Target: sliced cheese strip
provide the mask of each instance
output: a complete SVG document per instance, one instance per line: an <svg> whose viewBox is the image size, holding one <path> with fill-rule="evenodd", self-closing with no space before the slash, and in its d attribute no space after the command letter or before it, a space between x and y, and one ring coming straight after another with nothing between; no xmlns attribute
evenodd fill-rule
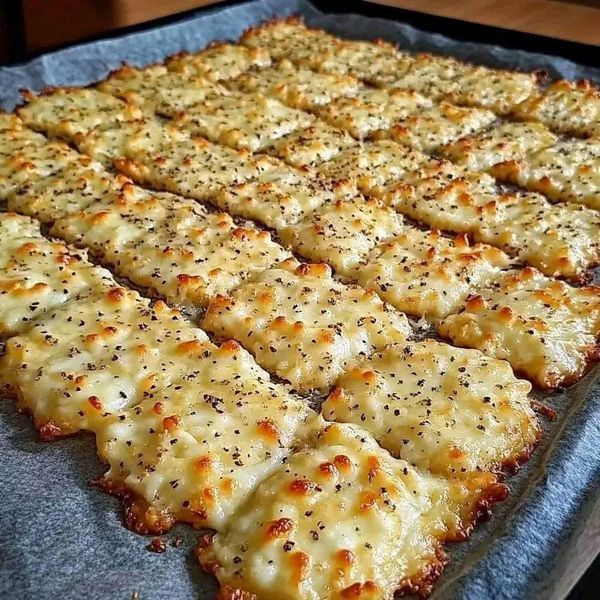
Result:
<svg viewBox="0 0 600 600"><path fill-rule="evenodd" d="M520 160L499 163L491 171L498 178L515 183L530 190L543 192L547 197L556 200L564 200L581 204L600 210L600 141L588 140L564 140L551 147L543 149Z"/></svg>
<svg viewBox="0 0 600 600"><path fill-rule="evenodd" d="M166 65L169 71L182 74L187 77L192 76L198 76L213 81L229 80L238 76L250 68L268 67L271 63L270 53L266 49L260 48L251 48L247 46L222 42L217 42L211 44L201 51L192 53L183 52L170 57L166 60Z"/></svg>
<svg viewBox="0 0 600 600"><path fill-rule="evenodd" d="M274 97L283 103L294 108L306 110L314 109L327 104L336 98L355 95L361 84L353 77L343 74L317 73L309 69L294 65L291 61L285 59L270 68L248 71L230 83L231 88L248 93L260 92L265 95Z"/></svg>
<svg viewBox="0 0 600 600"><path fill-rule="evenodd" d="M425 154L402 145L390 140L380 140L354 146L342 152L331 160L319 165L318 170L326 177L336 180L349 180L356 183L357 187L365 194L376 195L383 195L387 188L402 181L406 174L415 171L430 160Z"/></svg>
<svg viewBox="0 0 600 600"><path fill-rule="evenodd" d="M477 350L464 350L428 339L421 342L397 344L388 347L341 377L323 406L325 419L358 424L368 430L384 448L419 468L445 475L459 475L465 472L494 470L504 466L511 467L528 458L541 432L527 395L532 386L527 382L516 378L507 362L487 357Z"/></svg>
<svg viewBox="0 0 600 600"><path fill-rule="evenodd" d="M324 30L306 27L300 17L294 16L281 19L275 19L250 28L244 32L240 40L242 44L251 48L258 48L268 51L269 55L275 59L286 59L313 68L317 68L329 54L332 46L338 43L338 39Z"/></svg>
<svg viewBox="0 0 600 600"><path fill-rule="evenodd" d="M117 168L140 184L192 198L201 199L209 198L223 186L233 185L257 176L266 171L280 166L280 161L264 155L250 156L247 150L236 150L212 143L205 139L193 137L188 133L169 125L165 125L155 121L145 121L126 128L121 153L125 158L118 158L114 161Z"/></svg>
<svg viewBox="0 0 600 600"><path fill-rule="evenodd" d="M457 104L471 106L478 106L493 110L497 114L504 115L512 111L516 105L520 103L537 91L537 79L535 73L526 73L478 66L471 69L459 80L459 84L455 90L448 95L447 99Z"/></svg>
<svg viewBox="0 0 600 600"><path fill-rule="evenodd" d="M4 144L5 152L0 157L0 200L5 200L22 187L37 181L41 183L46 179L65 171L71 165L80 165L89 163L88 159L83 159L77 152L60 142L50 142L46 139L41 140L32 132L33 137L19 135L8 138Z"/></svg>
<svg viewBox="0 0 600 600"><path fill-rule="evenodd" d="M280 167L266 172L257 178L235 185L223 188L211 198L211 202L230 214L256 220L274 229L280 229L301 219L323 204L337 199L356 195L358 191L352 183L343 181L337 182L316 176L306 170L296 170L282 163Z"/></svg>
<svg viewBox="0 0 600 600"><path fill-rule="evenodd" d="M10 195L6 204L9 210L34 217L45 223L49 223L100 201L107 196L115 197L127 179L121 176L116 177L104 170L100 164L93 161L86 156L80 154L74 161L70 162L61 170L40 179L36 175L29 181L25 179Z"/></svg>
<svg viewBox="0 0 600 600"><path fill-rule="evenodd" d="M399 51L395 45L380 39L369 41L337 39L335 44L331 45L327 54L318 66L319 70L325 72L350 75L373 85L381 87L386 83L391 76L398 76L407 70L412 63L412 59L410 55Z"/></svg>
<svg viewBox="0 0 600 600"><path fill-rule="evenodd" d="M600 287L575 288L561 281L549 279L531 267L508 274L485 291L467 301L460 313L447 317L439 326L439 333L458 345L476 348L492 356L509 361L512 366L542 388L554 388L574 383L583 375L589 361L597 357L600 328Z"/></svg>
<svg viewBox="0 0 600 600"><path fill-rule="evenodd" d="M289 253L272 240L269 233L248 227L238 227L227 213L211 213L199 204L188 201L179 201L166 194L152 195L143 190L127 190L114 203L98 210L94 207L57 223L52 232L79 243L89 244L118 272L140 286L154 291L172 303L195 313L215 294L225 293L251 276L288 257Z"/></svg>
<svg viewBox="0 0 600 600"><path fill-rule="evenodd" d="M472 71L473 67L454 58L424 53L416 55L407 72L402 71L398 73L390 72L387 78L382 78L380 84L390 88L411 89L435 100L440 99L460 89L462 79Z"/></svg>
<svg viewBox="0 0 600 600"><path fill-rule="evenodd" d="M329 263L340 275L352 276L354 267L368 254L377 243L402 233L402 217L393 210L373 198L369 199L358 197L325 204L303 220L280 230L281 239L297 253L310 259Z"/></svg>
<svg viewBox="0 0 600 600"><path fill-rule="evenodd" d="M265 149L267 153L280 158L289 164L298 167L309 166L314 167L325 161L329 161L344 150L356 144L351 135L344 130L332 127L318 120L313 126L295 131L281 138L271 146Z"/></svg>
<svg viewBox="0 0 600 600"><path fill-rule="evenodd" d="M470 245L466 237L461 235L454 239L444 237L437 231L422 231L407 225L400 235L375 247L367 258L355 268L354 277L364 288L376 290L382 298L400 310L412 315L439 318L457 310L468 295L497 277L501 269L509 264L508 256L498 249L484 244Z"/></svg>
<svg viewBox="0 0 600 600"><path fill-rule="evenodd" d="M222 528L259 483L280 467L292 450L319 420L306 402L293 398L283 386L272 383L269 377L239 345L230 341L218 347L208 343L189 353L186 359L187 369L167 387L151 392L138 406L104 420L97 437L99 455L110 466L101 483L105 489L124 496L127 502L126 523L140 533L162 533L180 520L198 527Z"/></svg>
<svg viewBox="0 0 600 600"><path fill-rule="evenodd" d="M296 390L305 391L316 388L325 391L340 373L363 357L391 342L406 339L411 331L405 316L388 307L373 293L356 286L347 286L333 280L329 266L322 264L300 264L293 258L276 267L262 273L253 282L245 284L227 296L214 299L209 306L203 322L204 327L222 338L234 337L251 351L262 366L290 382Z"/></svg>
<svg viewBox="0 0 600 600"><path fill-rule="evenodd" d="M79 253L61 243L49 241L41 235L38 224L27 217L10 213L3 213L0 219L0 336L14 335L27 330L35 319L52 310L81 297L101 294L111 286L116 285L109 272L88 262L84 253Z"/></svg>
<svg viewBox="0 0 600 600"><path fill-rule="evenodd" d="M157 387L168 384L175 376L192 367L185 360L190 347L203 347L207 338L202 330L190 326L178 312L159 302L153 308L134 291L116 286L103 293L84 300L68 303L65 307L45 315L26 333L8 340L5 354L0 360L1 379L11 394L16 396L19 407L30 412L42 436L47 439L76 432L83 429L98 431L106 415L136 405Z"/></svg>
<svg viewBox="0 0 600 600"><path fill-rule="evenodd" d="M106 129L120 122L140 118L142 114L140 109L110 95L94 89L78 88L51 88L37 96L29 92L25 92L26 105L18 109L18 114L25 124L35 130L70 141L96 128Z"/></svg>
<svg viewBox="0 0 600 600"><path fill-rule="evenodd" d="M407 117L397 122L391 129L378 132L379 137L389 137L395 141L425 152L433 152L439 147L471 133L488 125L497 118L491 110L472 108L461 108L445 101L428 109Z"/></svg>
<svg viewBox="0 0 600 600"><path fill-rule="evenodd" d="M234 94L211 99L190 107L185 113L181 113L175 120L175 125L187 129L208 139L238 149L247 149L253 152L269 146L276 140L293 131L307 127L313 122L313 117L307 113L288 107L277 100L257 92L250 94Z"/></svg>
<svg viewBox="0 0 600 600"><path fill-rule="evenodd" d="M551 85L543 91L531 96L515 108L514 115L528 121L534 120L542 122L554 131L579 135L587 135L597 137L600 133L600 91L594 84L588 81L573 82L565 80L560 80Z"/></svg>
<svg viewBox="0 0 600 600"><path fill-rule="evenodd" d="M386 129L398 121L410 115L432 106L432 101L414 91L406 90L394 90L376 89L364 87L360 89L351 97L342 97L332 101L315 112L318 116L331 125L349 131L356 139L362 139L367 137L377 130Z"/></svg>
<svg viewBox="0 0 600 600"><path fill-rule="evenodd" d="M147 67L141 68L125 65L110 73L108 77L97 85L97 89L103 92L111 94L120 98L131 104L138 106L151 112L157 110L164 113L166 107L171 111L183 111L192 105L203 101L209 95L227 93L225 88L209 80L180 73L169 71L165 65L159 64L154 64Z"/></svg>
<svg viewBox="0 0 600 600"><path fill-rule="evenodd" d="M199 547L199 558L205 569L215 574L220 581L222 597L255 597L267 600L284 597L289 599L392 598L395 592L427 594L447 561L439 541L460 537L460 532L469 530L479 506L506 498L506 488L489 473L473 474L458 480L449 480L413 469L406 461L394 459L364 430L353 426L333 424L318 437L315 447L295 454L267 480L259 485L255 493L226 529L214 536L206 536Z"/></svg>
<svg viewBox="0 0 600 600"><path fill-rule="evenodd" d="M486 170L501 162L520 159L531 153L554 144L558 139L544 126L537 123L517 123L507 122L480 133L467 137L462 138L455 142L443 146L440 151L443 156L474 171Z"/></svg>

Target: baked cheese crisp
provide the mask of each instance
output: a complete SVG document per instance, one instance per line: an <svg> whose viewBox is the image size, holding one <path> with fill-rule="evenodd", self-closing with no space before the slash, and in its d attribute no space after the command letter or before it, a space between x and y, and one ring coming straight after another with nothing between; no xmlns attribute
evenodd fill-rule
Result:
<svg viewBox="0 0 600 600"><path fill-rule="evenodd" d="M457 310L468 295L478 288L497 278L501 269L509 264L508 256L498 249L484 244L471 245L464 234L452 239L444 237L437 230L423 231L407 225L400 235L375 247L367 258L356 267L353 275L360 285L368 289L375 289L382 298L400 310L410 315L441 318Z"/></svg>
<svg viewBox="0 0 600 600"><path fill-rule="evenodd" d="M258 48L268 52L271 57L278 60L285 59L316 69L330 54L332 47L336 47L341 40L321 29L307 28L299 17L290 17L285 19L276 19L246 30L240 39L241 44L253 48Z"/></svg>
<svg viewBox="0 0 600 600"><path fill-rule="evenodd" d="M208 139L234 148L258 151L270 145L276 140L296 130L309 126L313 121L313 117L307 113L288 107L277 100L258 93L238 94L221 97L191 107L175 119L176 126L185 128Z"/></svg>
<svg viewBox="0 0 600 600"><path fill-rule="evenodd" d="M260 175L266 171L280 166L280 161L268 156L250 156L247 150L235 150L189 134L174 127L154 122L143 122L137 131L127 137L123 151L125 158L116 160L115 164L117 168L140 184L181 195L202 200L210 197L222 187L239 183Z"/></svg>
<svg viewBox="0 0 600 600"><path fill-rule="evenodd" d="M489 67L478 66L471 69L461 78L457 89L448 95L447 99L457 104L471 106L477 106L492 109L496 114L504 115L510 112L520 103L537 91L537 78L535 73L522 73L515 71L487 68Z"/></svg>
<svg viewBox="0 0 600 600"><path fill-rule="evenodd" d="M564 80L560 80L551 85L543 91L532 96L516 107L514 115L528 121L535 120L546 124L550 129L559 132L596 137L600 134L600 90L589 81L572 82Z"/></svg>
<svg viewBox="0 0 600 600"><path fill-rule="evenodd" d="M563 140L555 145L530 155L519 161L510 161L496 165L491 171L495 176L534 191L540 191L553 200L562 200L582 204L600 211L600 141L590 140Z"/></svg>
<svg viewBox="0 0 600 600"><path fill-rule="evenodd" d="M184 77L196 76L213 81L231 80L251 68L259 68L268 67L271 63L270 53L266 49L258 48L250 48L243 45L220 42L215 42L198 52L191 53L183 52L170 57L164 62L170 72L181 73Z"/></svg>
<svg viewBox="0 0 600 600"><path fill-rule="evenodd" d="M589 361L597 356L600 331L600 287L572 287L562 281L550 279L531 267L508 274L484 292L469 299L460 313L447 317L439 326L439 333L457 345L477 348L489 355L508 360L514 369L522 373L541 388L555 388L573 383L583 375Z"/></svg>
<svg viewBox="0 0 600 600"><path fill-rule="evenodd" d="M227 296L219 296L210 303L202 325L223 339L232 337L238 340L254 355L260 365L291 383L294 389L301 391L316 389L326 391L339 374L373 351L393 342L406 339L412 333L406 317L387 306L373 293L356 286L347 286L333 280L329 266L323 263L301 264L293 258L271 269L262 273L252 282L245 284Z"/></svg>
<svg viewBox="0 0 600 600"><path fill-rule="evenodd" d="M26 105L18 109L18 114L25 124L35 130L70 141L74 140L78 135L85 134L96 128L106 129L120 122L141 118L142 113L139 108L124 102L111 95L94 89L76 88L51 88L37 96L29 92L24 92L24 96L27 101Z"/></svg>
<svg viewBox="0 0 600 600"><path fill-rule="evenodd" d="M373 198L368 199L358 197L325 204L303 220L284 228L279 232L283 242L299 254L311 260L326 261L341 275L352 277L356 266L372 249L378 243L400 234L403 229L403 219L394 210Z"/></svg>
<svg viewBox="0 0 600 600"><path fill-rule="evenodd" d="M247 352L230 340L219 347L209 343L191 345L185 357L186 369L166 387L151 391L138 406L104 420L98 432L99 455L110 466L101 483L104 488L129 498L126 523L140 533L163 533L177 521L188 522L197 527L223 528L259 483L280 467L318 418L305 401L291 397L284 387L273 383Z"/></svg>
<svg viewBox="0 0 600 600"><path fill-rule="evenodd" d="M368 88L364 87L359 89L352 97L339 97L315 112L322 119L333 126L349 131L358 140L364 139L376 131L389 128L395 123L410 115L432 106L432 101L412 90L389 90Z"/></svg>
<svg viewBox="0 0 600 600"><path fill-rule="evenodd" d="M488 357L477 350L463 350L429 339L423 341L391 345L341 377L323 406L325 419L358 424L368 430L384 448L420 469L450 476L476 471L487 471L514 466L528 458L541 434L540 428L528 398L531 384L516 378L507 362Z"/></svg>
<svg viewBox="0 0 600 600"><path fill-rule="evenodd" d="M326 177L336 180L345 180L354 182L363 193L378 196L384 195L388 188L401 181L407 174L415 171L430 160L427 155L390 140L378 140L373 142L356 145L340 153L331 160L320 164L317 168Z"/></svg>
<svg viewBox="0 0 600 600"><path fill-rule="evenodd" d="M339 97L353 96L358 90L361 84L355 79L347 75L338 75L327 73L317 73L307 68L299 67L288 60L284 59L270 68L248 71L230 83L232 88L248 93L259 92L265 95L270 96L291 107L306 110L315 109L326 104Z"/></svg>
<svg viewBox="0 0 600 600"><path fill-rule="evenodd" d="M338 182L329 180L305 171L294 169L282 163L280 167L268 171L257 178L235 185L223 188L211 198L211 202L230 214L256 220L271 228L278 230L295 223L323 204L342 198L358 195L357 188L349 182Z"/></svg>
<svg viewBox="0 0 600 600"><path fill-rule="evenodd" d="M485 208L485 218L478 225L474 235L476 239L497 246L526 263L536 267L548 276L562 276L582 283L590 278L587 269L600 263L600 213L587 208L570 204L551 205L544 197L534 193L522 193L499 196Z"/></svg>
<svg viewBox="0 0 600 600"><path fill-rule="evenodd" d="M112 206L88 211L59 222L52 231L75 241L91 244L94 249L122 275L138 285L153 291L169 301L194 313L214 295L227 292L251 276L288 257L290 253L272 240L270 233L247 227L238 227L230 215L223 213L211 213L194 202L175 202L166 195L153 196L146 192L126 191Z"/></svg>
<svg viewBox="0 0 600 600"><path fill-rule="evenodd" d="M310 127L293 132L281 138L265 150L268 154L281 158L289 164L298 167L308 166L313 167L332 159L344 150L356 144L354 138L345 130L332 127L324 123L318 121Z"/></svg>
<svg viewBox="0 0 600 600"><path fill-rule="evenodd" d="M392 598L395 592L427 594L447 561L439 542L451 538L458 538L470 528L479 506L506 498L507 490L491 473L466 474L462 479L447 479L414 469L405 461L392 458L365 430L354 426L333 424L320 435L314 447L295 454L269 478L259 485L251 499L222 532L205 537L199 548L199 559L207 571L214 573L220 581L222 598L259 597L266 600L282 598L281 591L290 599L336 598Z"/></svg>
<svg viewBox="0 0 600 600"><path fill-rule="evenodd" d="M26 139L13 139L5 145L6 150L0 157L0 200L6 200L20 189L36 182L42 183L46 179L67 171L71 166L76 167L89 162L79 154L66 145L60 142L53 142L39 143L36 139L30 140Z"/></svg>
<svg viewBox="0 0 600 600"><path fill-rule="evenodd" d="M38 320L28 333L7 340L5 355L0 359L0 372L3 382L16 397L19 407L32 413L35 423L43 437L48 439L82 430L99 431L106 415L136 405L156 388L165 385L190 366L183 360L191 348L208 343L205 332L188 324L178 312L159 302L153 308L135 292L115 285L101 295L70 303Z"/></svg>
<svg viewBox="0 0 600 600"><path fill-rule="evenodd" d="M432 107L409 116L399 121L390 129L377 133L382 137L389 137L398 142L419 150L430 153L436 150L441 146L485 127L494 121L496 117L492 111L485 109L459 107L447 102L442 102Z"/></svg>
<svg viewBox="0 0 600 600"><path fill-rule="evenodd" d="M81 297L100 294L115 282L109 272L88 262L84 253L79 253L58 242L49 241L41 235L38 224L27 217L10 213L3 213L0 219L0 337L16 334L27 330L35 319L52 310Z"/></svg>
<svg viewBox="0 0 600 600"><path fill-rule="evenodd" d="M126 65L110 73L108 77L96 86L101 91L118 97L130 104L138 106L150 112L155 111L171 114L178 111L185 111L189 106L202 102L208 97L227 93L226 88L211 81L199 77L195 78L185 74L169 71L166 66L159 64L155 64L142 68Z"/></svg>
<svg viewBox="0 0 600 600"><path fill-rule="evenodd" d="M75 162L71 162L63 169L43 178L34 177L31 181L24 181L10 195L7 201L7 206L9 210L34 217L45 223L52 222L74 212L81 210L98 201L107 195L117 195L123 180L103 170L100 164L92 161L86 156L78 155Z"/></svg>
<svg viewBox="0 0 600 600"><path fill-rule="evenodd" d="M472 66L450 57L441 56L425 53L421 53L415 57L408 71L396 73L391 72L387 78L383 78L380 83L387 87L414 90L433 100L438 100L460 89L462 79L472 71Z"/></svg>
<svg viewBox="0 0 600 600"><path fill-rule="evenodd" d="M508 122L471 136L462 138L441 148L441 154L447 158L474 171L486 170L501 162L520 159L529 154L552 145L557 141L556 136L549 131L544 125L537 123L514 123Z"/></svg>

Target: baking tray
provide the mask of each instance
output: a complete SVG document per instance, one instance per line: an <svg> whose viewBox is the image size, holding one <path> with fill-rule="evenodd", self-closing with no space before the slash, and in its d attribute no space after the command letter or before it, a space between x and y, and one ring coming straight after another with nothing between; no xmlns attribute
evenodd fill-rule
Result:
<svg viewBox="0 0 600 600"><path fill-rule="evenodd" d="M102 473L91 435L42 444L27 417L15 413L13 402L0 401L0 598L30 599L128 599L137 594L140 600L213 598L217 584L201 572L191 552L199 533L181 525L168 535L167 552L159 555L145 550L150 540L126 530L121 523L121 509L117 500L90 488L89 482ZM558 394L534 394L559 413L553 422L541 416L545 435L529 462L507 481L513 491L509 499L496 507L490 520L476 528L469 542L447 547L452 560L433 591L432 599L534 598L561 599L600 550L600 367L596 367L578 384ZM308 23L350 38L384 37L409 50L428 50L494 66L528 69L544 69L553 77L600 79L600 69L583 64L594 62L594 48L486 27L473 26L355 1L341 3L309 2L302 0L257 0L245 3L228 3L190 13L174 22L68 48L41 56L26 64L0 68L0 106L10 111L19 101L19 88L27 87L38 90L47 85L84 85L103 77L124 60L141 66L182 50L196 50L216 39L236 39L246 27L275 16L302 14ZM405 21L415 22L430 31L416 28ZM454 36L441 35L436 29ZM484 40L502 45L484 44Z"/></svg>

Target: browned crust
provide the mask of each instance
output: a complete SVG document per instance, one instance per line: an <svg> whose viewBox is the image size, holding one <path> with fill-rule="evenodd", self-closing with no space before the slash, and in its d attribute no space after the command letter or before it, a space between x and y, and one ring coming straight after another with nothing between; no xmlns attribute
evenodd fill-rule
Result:
<svg viewBox="0 0 600 600"><path fill-rule="evenodd" d="M425 566L419 574L403 580L399 584L395 592L400 596L411 595L417 595L423 598L429 596L435 583L442 573L444 569L449 562L449 558L440 545L436 548L435 557L432 561Z"/></svg>
<svg viewBox="0 0 600 600"><path fill-rule="evenodd" d="M303 17L298 14L296 14L286 17L276 17L262 22L256 25L249 27L245 30L240 38L240 43L243 44L246 39L251 37L262 30L270 29L282 24L292 24L306 27Z"/></svg>

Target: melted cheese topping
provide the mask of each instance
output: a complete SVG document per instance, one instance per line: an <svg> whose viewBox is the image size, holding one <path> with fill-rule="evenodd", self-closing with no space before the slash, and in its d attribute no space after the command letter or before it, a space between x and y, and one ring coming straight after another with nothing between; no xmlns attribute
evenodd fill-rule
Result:
<svg viewBox="0 0 600 600"><path fill-rule="evenodd" d="M347 200L339 200L334 203L325 204L302 221L281 230L280 234L283 241L301 255L313 260L329 262L340 275L352 276L354 267L369 253L376 244L401 233L403 219L394 210L373 199L358 198Z"/></svg>
<svg viewBox="0 0 600 600"><path fill-rule="evenodd" d="M381 132L382 136L387 136L396 141L425 152L433 152L440 146L472 133L488 125L496 119L495 114L491 111L483 109L457 107L445 101L429 109L410 116L400 121L389 130Z"/></svg>
<svg viewBox="0 0 600 600"><path fill-rule="evenodd" d="M315 388L326 390L343 370L355 364L361 358L391 342L406 339L412 332L405 317L384 304L374 293L370 293L357 286L346 286L332 279L330 268L324 264L301 264L292 259L259 275L254 282L245 284L226 297L218 297L211 302L203 322L204 327L223 338L234 337L253 353L260 365L290 382L296 390L306 391Z"/></svg>
<svg viewBox="0 0 600 600"><path fill-rule="evenodd" d="M410 55L400 52L395 45L380 39L372 41L363 41L338 39L336 44L331 46L327 55L319 65L319 70L326 72L350 75L374 85L380 86L392 75L398 75L406 71L412 62Z"/></svg>
<svg viewBox="0 0 600 600"><path fill-rule="evenodd" d="M140 118L142 114L139 108L129 105L113 96L94 89L76 88L53 88L38 96L28 93L24 96L28 102L25 106L18 109L18 114L25 124L33 129L47 133L52 136L61 137L69 141L76 139L78 135L85 134L96 128L106 129L117 123Z"/></svg>
<svg viewBox="0 0 600 600"><path fill-rule="evenodd" d="M58 223L53 232L78 242L89 244L120 273L135 283L156 292L174 304L186 307L191 313L206 304L210 296L230 290L252 275L288 257L289 253L272 240L268 232L246 227L238 227L228 214L211 213L196 203L175 201L168 195L151 195L145 192L126 192L112 204L98 210L94 207Z"/></svg>
<svg viewBox="0 0 600 600"><path fill-rule="evenodd" d="M0 110L0 132L4 133L6 131L14 131L19 130L23 128L23 124L20 118L16 114L12 113L5 113Z"/></svg>
<svg viewBox="0 0 600 600"><path fill-rule="evenodd" d="M375 131L389 128L396 122L425 108L433 106L430 100L413 91L373 89L364 87L359 89L352 97L341 97L333 101L316 111L319 117L334 126L349 131L356 139L363 139Z"/></svg>
<svg viewBox="0 0 600 600"><path fill-rule="evenodd" d="M555 200L564 200L586 205L600 210L600 141L588 140L565 140L518 161L510 161L496 165L492 171L495 176L512 182L534 191L538 191Z"/></svg>
<svg viewBox="0 0 600 600"><path fill-rule="evenodd" d="M209 198L223 186L233 185L258 176L266 171L280 166L280 162L271 157L260 155L254 157L250 156L247 150L236 150L212 143L202 138L193 138L189 134L174 127L153 121L145 121L127 131L123 154L125 158L114 161L117 168L139 183L160 190L164 190L192 198L201 199Z"/></svg>
<svg viewBox="0 0 600 600"><path fill-rule="evenodd" d="M325 58L329 56L332 45L338 45L338 38L320 29L307 28L299 17L291 17L284 19L276 19L246 30L240 40L241 43L252 48L265 48L273 58L280 60L285 59L314 68L318 68Z"/></svg>
<svg viewBox="0 0 600 600"><path fill-rule="evenodd" d="M227 599L259 597L266 600L285 598L307 600L331 598L393 598L395 591L427 594L443 568L445 557L438 543L469 522L477 504L487 497L502 498L507 493L490 473L469 475L460 480L448 480L417 471L404 461L394 459L380 448L367 432L357 427L333 424L322 433L313 448L295 454L268 479L259 486L243 511L238 512L228 529L201 544L199 559L206 569L215 573L221 584L220 596Z"/></svg>
<svg viewBox="0 0 600 600"><path fill-rule="evenodd" d="M340 198L353 196L358 193L355 187L348 182L334 182L303 171L297 170L282 164L280 168L268 171L256 179L221 189L211 198L211 202L231 214L257 220L272 228L279 229L294 223L303 218L324 203Z"/></svg>
<svg viewBox="0 0 600 600"><path fill-rule="evenodd" d="M211 44L203 50L193 53L182 52L167 59L166 64L169 71L181 73L187 77L195 75L213 81L217 81L233 79L251 68L261 68L268 67L271 63L270 53L266 49L258 48L251 48L242 45L219 42Z"/></svg>
<svg viewBox="0 0 600 600"><path fill-rule="evenodd" d="M387 78L382 79L381 84L392 88L411 89L435 100L440 99L460 89L462 79L472 71L473 67L452 58L430 54L419 54L414 59L411 66L406 73L401 72L397 73L391 72Z"/></svg>
<svg viewBox="0 0 600 600"><path fill-rule="evenodd" d="M92 265L86 260L85 254L77 253L61 243L49 241L42 236L37 225L29 218L11 213L3 213L0 219L0 336L11 335L27 330L33 320L48 312L80 297L100 294L110 286L116 284L108 271Z"/></svg>
<svg viewBox="0 0 600 600"><path fill-rule="evenodd" d="M10 195L7 202L7 206L9 210L35 217L45 223L54 221L67 215L80 210L98 201L107 194L115 195L124 181L103 170L100 164L92 161L86 156L78 156L73 162L69 161L66 167L41 179L36 174L31 181L24 180Z"/></svg>
<svg viewBox="0 0 600 600"><path fill-rule="evenodd" d="M316 166L325 161L329 161L346 149L356 144L351 135L343 129L337 129L319 121L310 127L293 132L277 141L264 151L272 155L279 157L289 164L297 167L310 166Z"/></svg>
<svg viewBox="0 0 600 600"><path fill-rule="evenodd" d="M441 153L447 158L474 171L486 170L498 163L510 160L518 160L533 152L554 144L558 139L545 126L535 123L503 123L484 132L468 137L463 138L442 148Z"/></svg>
<svg viewBox="0 0 600 600"><path fill-rule="evenodd" d="M83 159L78 153L62 143L39 143L26 139L17 141L12 139L7 145L6 154L0 157L0 199L7 199L23 186L31 185L35 181L42 183L44 179L65 171L71 166L80 165L90 161Z"/></svg>
<svg viewBox="0 0 600 600"><path fill-rule="evenodd" d="M99 454L111 467L104 477L107 488L125 488L142 500L144 510L137 510L137 519L129 524L141 532L168 529L175 520L189 522L198 527L223 527L259 483L280 467L295 446L318 419L306 402L291 397L283 386L274 384L248 353L231 340L219 348L209 343L198 345L184 357L188 368L168 386L152 392L136 407L104 420L97 435Z"/></svg>
<svg viewBox="0 0 600 600"><path fill-rule="evenodd" d="M595 211L579 206L569 204L553 205L547 202L542 196L532 193L499 195L485 210L485 219L478 225L474 235L477 239L500 247L510 254L531 265L536 267L549 276L562 276L578 281L585 281L588 277L586 270L600 262L600 215Z"/></svg>
<svg viewBox="0 0 600 600"><path fill-rule="evenodd" d="M407 225L400 236L384 242L374 248L367 259L356 267L354 277L364 287L376 290L382 298L400 310L416 316L443 317L457 310L470 293L496 278L502 268L508 265L509 259L501 250L482 244L470 245L464 234L453 240L441 236L438 231L422 231Z"/></svg>
<svg viewBox="0 0 600 600"><path fill-rule="evenodd" d="M207 339L204 332L187 324L178 313L159 302L153 308L135 292L119 287L114 287L105 293L72 303L42 317L27 333L7 340L5 355L0 360L0 373L3 381L16 396L20 407L31 412L44 438L65 435L84 429L98 431L106 414L136 405L150 392L158 386L169 383L174 377L192 367L183 360L190 346L201 346Z"/></svg>
<svg viewBox="0 0 600 600"><path fill-rule="evenodd" d="M354 182L363 193L374 195L382 195L388 187L402 180L407 173L417 170L419 166L430 160L426 155L390 140L379 140L374 142L357 145L342 152L333 159L318 166L318 170L328 178L336 180L348 180Z"/></svg>
<svg viewBox="0 0 600 600"><path fill-rule="evenodd" d="M184 111L190 106L203 101L208 97L212 95L228 93L225 88L208 80L170 71L164 65L154 64L144 68L136 68L129 65L125 65L119 69L110 73L109 77L96 86L101 91L118 97L130 104L138 106L151 112L155 110L172 114L176 111Z"/></svg>
<svg viewBox="0 0 600 600"><path fill-rule="evenodd" d="M532 96L515 108L515 115L526 120L534 120L542 122L555 131L583 135L600 136L600 91L591 82L585 81L573 82L562 80L553 84L542 92Z"/></svg>
<svg viewBox="0 0 600 600"><path fill-rule="evenodd" d="M254 152L270 145L276 140L298 129L307 127L312 123L313 117L307 113L287 107L276 99L267 97L260 93L220 96L213 100L208 100L190 108L175 119L175 125L188 129L213 141L238 149L244 148Z"/></svg>
<svg viewBox="0 0 600 600"><path fill-rule="evenodd" d="M508 363L487 357L477 350L463 350L429 339L421 342L392 345L341 377L323 406L323 415L330 420L354 423L367 429L386 450L420 468L447 475L459 475L468 471L487 471L515 465L529 456L541 432L527 396L532 387L528 382L516 379Z"/></svg>
<svg viewBox="0 0 600 600"><path fill-rule="evenodd" d="M526 99L537 90L536 74L489 68L478 66L471 69L461 78L457 89L449 94L448 99L452 102L463 105L472 106L478 106L490 109L501 115L509 113L518 104Z"/></svg>
<svg viewBox="0 0 600 600"><path fill-rule="evenodd" d="M528 268L511 273L483 293L468 300L460 313L449 317L439 325L439 333L459 345L477 348L492 356L508 360L515 370L523 373L541 388L552 388L576 382L585 371L588 360L596 355L600 330L600 287L575 288L561 281L549 279L534 269Z"/></svg>
<svg viewBox="0 0 600 600"><path fill-rule="evenodd" d="M303 110L315 109L326 104L339 97L351 96L357 92L360 85L358 81L352 77L345 75L337 75L326 73L316 73L309 69L296 66L288 60L283 60L271 68L248 72L230 83L233 88L249 93L260 92L265 95L274 97L286 105Z"/></svg>

